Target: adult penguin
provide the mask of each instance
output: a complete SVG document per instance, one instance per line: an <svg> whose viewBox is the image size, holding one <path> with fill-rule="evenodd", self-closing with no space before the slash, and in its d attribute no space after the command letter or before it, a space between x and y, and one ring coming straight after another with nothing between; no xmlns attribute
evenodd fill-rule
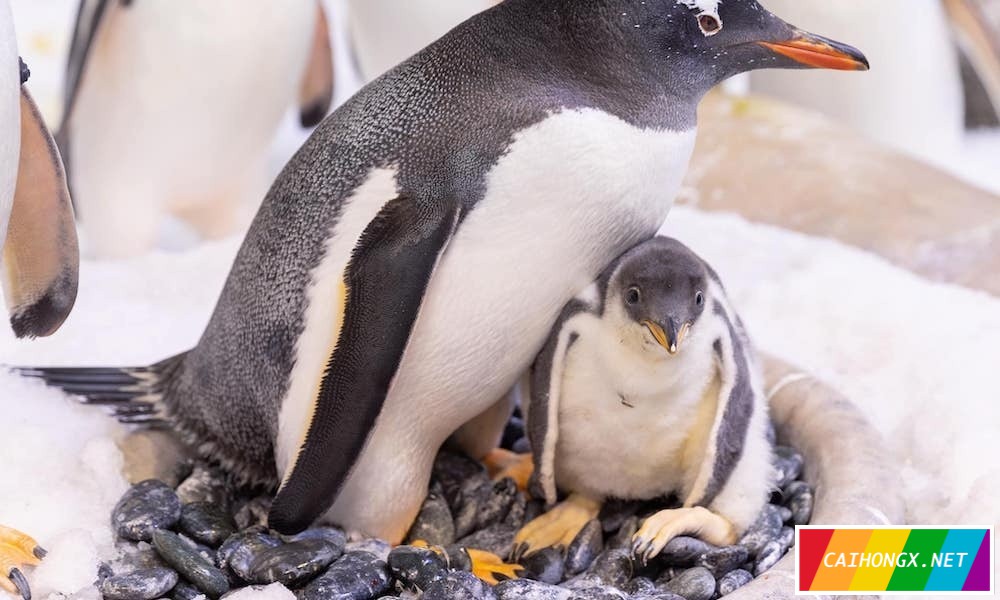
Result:
<svg viewBox="0 0 1000 600"><path fill-rule="evenodd" d="M35 370L51 383L100 401L128 398L151 403L149 419L165 418L241 480L277 486L269 524L280 532L297 532L320 518L355 532L400 542L422 503L436 451L449 436L477 423L530 365L564 303L596 277L610 260L657 231L668 214L694 144L698 101L715 83L742 71L764 67L866 69L867 62L858 50L794 29L751 0L509 0L472 18L362 90L326 120L287 165L266 198L237 257L214 315L196 348L145 370Z"/></svg>

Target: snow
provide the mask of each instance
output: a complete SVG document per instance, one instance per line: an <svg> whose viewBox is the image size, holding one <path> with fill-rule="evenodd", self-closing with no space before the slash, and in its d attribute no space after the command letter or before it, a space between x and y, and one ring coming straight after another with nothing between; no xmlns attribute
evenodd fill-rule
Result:
<svg viewBox="0 0 1000 600"><path fill-rule="evenodd" d="M684 240L717 267L759 347L815 373L850 396L885 435L893 457L902 468L909 521L924 524L1000 524L1000 469L993 458L1000 417L994 374L1000 346L1000 299L958 287L932 283L862 251L833 242L747 222L739 218L676 208L666 230ZM0 373L0 409L5 430L0 442L5 477L0 478L0 523L27 531L51 552L42 565L28 574L37 598L94 598L95 560L113 554L109 513L126 485L121 475L122 458L115 444L126 432L97 409L83 407L59 393L5 373ZM232 239L119 262L83 262L78 305L62 330L52 338L30 342L16 341L5 327L0 327L0 365L145 365L193 346L209 317L240 241ZM22 47L33 68L32 86L48 112L55 109L62 36L51 32L61 26L72 4L63 0L13 0ZM1000 192L1000 132L978 132L967 139L963 153L950 157L955 172ZM290 124L275 147L275 171L303 136ZM280 586L238 593L240 599L283 599L293 597ZM352 84L337 89L340 100L350 94ZM351 73L340 51L340 73Z"/></svg>

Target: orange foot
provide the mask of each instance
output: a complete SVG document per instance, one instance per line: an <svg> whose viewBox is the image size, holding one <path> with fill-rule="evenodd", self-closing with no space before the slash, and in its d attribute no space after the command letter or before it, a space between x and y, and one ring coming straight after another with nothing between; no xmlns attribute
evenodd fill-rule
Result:
<svg viewBox="0 0 1000 600"><path fill-rule="evenodd" d="M504 580L517 579L523 571L523 566L504 562L502 558L494 554L482 550L466 549L471 563L471 572L490 585L495 585ZM429 549L446 558L445 548L429 545L425 540L414 540L410 545Z"/></svg>
<svg viewBox="0 0 1000 600"><path fill-rule="evenodd" d="M495 480L500 480L509 477L514 481L520 491L526 492L534 469L532 454L519 454L500 448L491 451L483 460L491 477Z"/></svg>
<svg viewBox="0 0 1000 600"><path fill-rule="evenodd" d="M0 588L12 593L19 594L25 600L30 600L31 596L30 588L22 570L23 566L32 566L37 565L46 553L34 539L16 530L0 525L0 569L4 577L0 577Z"/></svg>

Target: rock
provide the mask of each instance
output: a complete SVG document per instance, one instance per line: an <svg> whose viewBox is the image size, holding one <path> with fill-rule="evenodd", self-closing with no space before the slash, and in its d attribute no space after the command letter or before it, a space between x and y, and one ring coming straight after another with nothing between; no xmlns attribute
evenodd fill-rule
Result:
<svg viewBox="0 0 1000 600"><path fill-rule="evenodd" d="M432 480L440 484L443 493L451 508L453 516L460 501L459 495L461 486L471 480L481 481L489 479L484 466L480 463L464 455L443 451L438 454L434 463L432 471Z"/></svg>
<svg viewBox="0 0 1000 600"><path fill-rule="evenodd" d="M314 580L299 592L297 600L369 600L384 595L389 589L390 576L387 564L371 552L354 551L345 554L331 565L324 574Z"/></svg>
<svg viewBox="0 0 1000 600"><path fill-rule="evenodd" d="M738 543L747 548L750 555L758 555L767 543L775 540L779 537L784 522L776 506L769 504L764 506L763 510L756 520L747 530Z"/></svg>
<svg viewBox="0 0 1000 600"><path fill-rule="evenodd" d="M106 600L153 600L162 596L174 588L178 581L178 576L175 571L165 568L151 568L108 577L100 582L99 589Z"/></svg>
<svg viewBox="0 0 1000 600"><path fill-rule="evenodd" d="M266 533L262 529L256 528L235 534L226 540L217 551L216 558L216 565L222 568L228 567L244 581L249 581L252 577L252 566L257 556L267 550L281 546L282 542L277 538Z"/></svg>
<svg viewBox="0 0 1000 600"><path fill-rule="evenodd" d="M754 576L760 576L772 567L783 557L787 550L778 539L767 543L757 556L754 566Z"/></svg>
<svg viewBox="0 0 1000 600"><path fill-rule="evenodd" d="M783 495L786 499L785 504L791 511L791 520L794 525L807 525L811 519L814 503L814 497L812 489L807 483L800 481L794 481L784 488Z"/></svg>
<svg viewBox="0 0 1000 600"><path fill-rule="evenodd" d="M573 600L628 600L628 595L621 590L610 586L597 585L590 587L581 587L574 590Z"/></svg>
<svg viewBox="0 0 1000 600"><path fill-rule="evenodd" d="M776 505L777 511L783 523L791 522L793 514L789 508L780 505Z"/></svg>
<svg viewBox="0 0 1000 600"><path fill-rule="evenodd" d="M239 530L244 530L254 526L266 527L272 499L267 496L261 496L244 501L238 505L234 514L234 520Z"/></svg>
<svg viewBox="0 0 1000 600"><path fill-rule="evenodd" d="M435 486L425 500L419 513L411 528L407 538L409 542L420 540L435 546L444 546L455 542L455 527L450 508L439 486Z"/></svg>
<svg viewBox="0 0 1000 600"><path fill-rule="evenodd" d="M570 544L566 551L565 568L567 574L573 576L583 572L588 569L604 548L602 523L595 519L587 523Z"/></svg>
<svg viewBox="0 0 1000 600"><path fill-rule="evenodd" d="M111 565L113 572L126 572L156 568L166 567L167 566L153 547L146 542L140 542L136 544L129 543L126 545L120 544L118 547L121 552L121 557Z"/></svg>
<svg viewBox="0 0 1000 600"><path fill-rule="evenodd" d="M572 591L553 585L527 579L519 579L500 582L494 589L499 600L571 600L574 595Z"/></svg>
<svg viewBox="0 0 1000 600"><path fill-rule="evenodd" d="M669 566L691 566L695 564L700 557L717 548L697 538L686 536L679 536L670 540L664 547L659 555L659 561L663 564Z"/></svg>
<svg viewBox="0 0 1000 600"><path fill-rule="evenodd" d="M497 523L463 538L456 543L459 546L471 549L483 550L502 557L509 556L513 548L513 541L517 531L511 526L501 523Z"/></svg>
<svg viewBox="0 0 1000 600"><path fill-rule="evenodd" d="M170 598L173 600L196 600L200 598L205 598L205 595L198 589L186 581L180 580L170 593Z"/></svg>
<svg viewBox="0 0 1000 600"><path fill-rule="evenodd" d="M235 532L235 524L229 514L219 506L205 502L195 502L183 506L179 522L181 530L195 540L212 547L216 548Z"/></svg>
<svg viewBox="0 0 1000 600"><path fill-rule="evenodd" d="M476 529L482 529L500 522L505 519L520 493L512 478L503 478L493 484L490 494L482 504L476 522Z"/></svg>
<svg viewBox="0 0 1000 600"><path fill-rule="evenodd" d="M523 519L523 523L525 524L529 523L545 512L545 505L542 500L534 499L526 502L525 513Z"/></svg>
<svg viewBox="0 0 1000 600"><path fill-rule="evenodd" d="M779 536L778 540L781 544L786 550L790 548L794 545L795 535L795 530L791 527L782 527L781 533Z"/></svg>
<svg viewBox="0 0 1000 600"><path fill-rule="evenodd" d="M633 595L654 595L658 592L655 583L647 577L636 577L623 587L623 591Z"/></svg>
<svg viewBox="0 0 1000 600"><path fill-rule="evenodd" d="M480 519L480 514L486 504L492 498L493 484L484 474L483 476L470 479L464 482L459 488L457 504L452 507L453 511L456 538L461 539L477 530Z"/></svg>
<svg viewBox="0 0 1000 600"><path fill-rule="evenodd" d="M280 536L281 540L287 543L290 543L307 540L324 540L332 546L338 549L341 554L344 550L347 543L347 537L343 530L335 527L323 526L308 529L294 535L288 536Z"/></svg>
<svg viewBox="0 0 1000 600"><path fill-rule="evenodd" d="M706 568L712 573L714 577L718 578L738 568L748 560L749 554L745 547L737 545L718 548L703 555L698 559L698 565Z"/></svg>
<svg viewBox="0 0 1000 600"><path fill-rule="evenodd" d="M202 463L196 465L191 473L177 488L177 494L183 504L203 502L220 506L224 509L228 509L231 496L231 492L225 472L219 468Z"/></svg>
<svg viewBox="0 0 1000 600"><path fill-rule="evenodd" d="M269 584L277 582L291 588L298 587L317 576L342 554L343 546L334 544L323 538L304 539L264 550L255 557L251 565L249 582L257 584Z"/></svg>
<svg viewBox="0 0 1000 600"><path fill-rule="evenodd" d="M187 544L176 534L166 531L158 530L153 533L153 544L157 551L164 560L186 579L211 598L217 598L229 590L229 583L224 573Z"/></svg>
<svg viewBox="0 0 1000 600"><path fill-rule="evenodd" d="M775 446L774 451L773 465L777 473L776 486L782 489L800 477L804 462L802 455L792 448L785 446Z"/></svg>
<svg viewBox="0 0 1000 600"><path fill-rule="evenodd" d="M518 452L512 448L522 440L527 440L525 430L525 420L516 414L509 419L501 438L500 447L501 448Z"/></svg>
<svg viewBox="0 0 1000 600"><path fill-rule="evenodd" d="M601 522L605 533L611 533L619 530L628 519L635 517L636 513L642 504L636 501L612 500L608 500L602 507L598 518Z"/></svg>
<svg viewBox="0 0 1000 600"><path fill-rule="evenodd" d="M469 554L467 548L454 544L448 546L444 547L445 557L444 557L448 568L455 570L471 571L472 567L472 562Z"/></svg>
<svg viewBox="0 0 1000 600"><path fill-rule="evenodd" d="M388 564L391 575L400 582L404 588L411 591L426 590L431 583L444 576L446 567L441 557L433 551L428 549L410 546L399 546L391 551L388 558Z"/></svg>
<svg viewBox="0 0 1000 600"><path fill-rule="evenodd" d="M521 529L526 522L525 517L527 506L527 500L524 494L518 492L515 497L514 501L511 505L507 515L502 522L516 530Z"/></svg>
<svg viewBox="0 0 1000 600"><path fill-rule="evenodd" d="M598 556L586 573L597 578L603 583L610 586L619 587L624 586L631 578L633 574L633 565L630 552L623 550L608 550Z"/></svg>
<svg viewBox="0 0 1000 600"><path fill-rule="evenodd" d="M422 600L496 600L497 596L489 585L470 573L463 571L451 571L429 585L422 596Z"/></svg>
<svg viewBox="0 0 1000 600"><path fill-rule="evenodd" d="M685 598L676 594L669 592L662 591L646 594L637 594L632 596L629 600L686 600Z"/></svg>
<svg viewBox="0 0 1000 600"><path fill-rule="evenodd" d="M511 449L514 453L521 454L531 454L531 447L529 439L527 437L523 437L513 443Z"/></svg>
<svg viewBox="0 0 1000 600"><path fill-rule="evenodd" d="M728 573L721 578L718 583L718 593L723 596L727 595L750 582L754 578L751 573L742 569L738 569Z"/></svg>
<svg viewBox="0 0 1000 600"><path fill-rule="evenodd" d="M716 579L709 570L703 567L693 567L682 572L668 582L664 584L661 591L672 593L683 597L687 600L710 600L714 596L716 589Z"/></svg>
<svg viewBox="0 0 1000 600"><path fill-rule="evenodd" d="M122 497L112 511L112 524L117 534L121 537L132 540L150 541L154 530L171 528L178 522L181 512L181 504L175 492L165 484L157 480L146 480L131 487Z"/></svg>
<svg viewBox="0 0 1000 600"><path fill-rule="evenodd" d="M549 547L520 560L519 562L525 569L527 578L554 585L558 584L564 580L566 571L563 553L559 548Z"/></svg>
<svg viewBox="0 0 1000 600"><path fill-rule="evenodd" d="M632 539L639 527L639 521L638 517L633 515L625 520L614 534L610 537L606 543L606 547L612 549L630 549L632 544Z"/></svg>
<svg viewBox="0 0 1000 600"><path fill-rule="evenodd" d="M367 539L354 542L349 542L345 547L345 553L360 552L367 552L371 553L384 562L387 561L389 554L393 547L387 542L383 540L374 538Z"/></svg>

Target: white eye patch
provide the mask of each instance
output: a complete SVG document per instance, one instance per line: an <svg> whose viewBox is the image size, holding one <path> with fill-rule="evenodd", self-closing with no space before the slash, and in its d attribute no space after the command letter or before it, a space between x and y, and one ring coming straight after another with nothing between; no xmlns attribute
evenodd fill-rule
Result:
<svg viewBox="0 0 1000 600"><path fill-rule="evenodd" d="M722 0L676 0L677 3L685 6L689 9L698 11L697 16L699 27L705 36L711 36L716 34L722 30L723 24L718 12L718 7Z"/></svg>

